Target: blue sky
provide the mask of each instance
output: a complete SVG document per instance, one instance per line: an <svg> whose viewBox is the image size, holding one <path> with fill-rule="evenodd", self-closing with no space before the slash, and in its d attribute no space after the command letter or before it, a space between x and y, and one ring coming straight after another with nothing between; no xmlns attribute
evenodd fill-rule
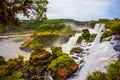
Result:
<svg viewBox="0 0 120 80"><path fill-rule="evenodd" d="M48 0L49 2L47 14L47 17L50 19L67 18L74 19L82 21L93 20L98 20L100 18L107 18L111 19L115 17L116 17L120 18L120 0Z"/></svg>

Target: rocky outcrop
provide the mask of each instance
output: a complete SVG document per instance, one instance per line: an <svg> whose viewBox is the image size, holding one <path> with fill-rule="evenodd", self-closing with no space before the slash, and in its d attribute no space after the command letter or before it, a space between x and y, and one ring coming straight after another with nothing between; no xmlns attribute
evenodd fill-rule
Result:
<svg viewBox="0 0 120 80"><path fill-rule="evenodd" d="M120 35L116 35L115 38L115 40L120 40Z"/></svg>
<svg viewBox="0 0 120 80"><path fill-rule="evenodd" d="M69 67L59 68L56 74L56 76L57 80L64 80L77 70L79 68L78 64L75 63L68 66Z"/></svg>

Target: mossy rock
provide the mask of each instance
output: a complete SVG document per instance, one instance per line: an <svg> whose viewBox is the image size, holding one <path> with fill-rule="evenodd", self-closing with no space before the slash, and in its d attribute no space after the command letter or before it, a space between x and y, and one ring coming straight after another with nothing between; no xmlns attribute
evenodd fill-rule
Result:
<svg viewBox="0 0 120 80"><path fill-rule="evenodd" d="M77 42L79 45L82 41L83 40L82 36L79 36L77 40Z"/></svg>
<svg viewBox="0 0 120 80"><path fill-rule="evenodd" d="M74 47L76 48L72 48L70 52L70 54L77 53L79 53L83 51L83 49L79 47Z"/></svg>

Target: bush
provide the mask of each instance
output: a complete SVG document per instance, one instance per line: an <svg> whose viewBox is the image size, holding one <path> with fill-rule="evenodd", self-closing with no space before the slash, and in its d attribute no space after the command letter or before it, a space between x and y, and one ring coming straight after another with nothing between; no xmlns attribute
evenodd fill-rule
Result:
<svg viewBox="0 0 120 80"><path fill-rule="evenodd" d="M113 34L112 31L104 31L104 32L101 37L101 41L103 38L109 37Z"/></svg>
<svg viewBox="0 0 120 80"><path fill-rule="evenodd" d="M65 24L61 22L58 21L50 22L49 21L45 23L40 25L37 29L37 31L43 32L48 31L54 31L58 30L65 29Z"/></svg>
<svg viewBox="0 0 120 80"><path fill-rule="evenodd" d="M5 60L6 59L2 56L0 56L0 66L6 63Z"/></svg>
<svg viewBox="0 0 120 80"><path fill-rule="evenodd" d="M67 56L69 55L64 55L62 56L61 56L52 61L48 68L49 69L55 72L60 68L66 67L75 62L74 61L71 57Z"/></svg>
<svg viewBox="0 0 120 80"><path fill-rule="evenodd" d="M83 31L82 38L86 40L88 40L90 37L90 33L88 29L84 29Z"/></svg>
<svg viewBox="0 0 120 80"><path fill-rule="evenodd" d="M105 78L107 77L106 76L105 73L102 73L98 71L94 72L91 76L90 74L87 78L87 80L109 80Z"/></svg>
<svg viewBox="0 0 120 80"><path fill-rule="evenodd" d="M42 44L37 44L34 46L33 53L38 53L44 50L45 50Z"/></svg>
<svg viewBox="0 0 120 80"><path fill-rule="evenodd" d="M63 53L62 49L63 48L59 47L52 46L51 48L53 56L56 58L62 56L62 55L66 55L68 54Z"/></svg>
<svg viewBox="0 0 120 80"><path fill-rule="evenodd" d="M79 36L77 40L77 44L78 42L80 44L81 43L83 38L81 37L83 36Z"/></svg>

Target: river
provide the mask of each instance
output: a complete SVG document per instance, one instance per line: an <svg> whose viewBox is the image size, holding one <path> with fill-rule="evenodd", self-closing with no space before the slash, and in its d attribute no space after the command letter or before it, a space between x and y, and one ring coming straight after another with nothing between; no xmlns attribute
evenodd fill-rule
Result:
<svg viewBox="0 0 120 80"><path fill-rule="evenodd" d="M26 52L20 50L19 48L23 42L24 38L29 37L27 36L31 36L31 34L25 34L21 35L14 35L4 36L0 36L2 38L7 38L5 39L1 42L0 43L0 56L2 56L6 59L4 60L7 60L11 58L17 58L19 55L24 56L24 60L25 60L29 59L30 53Z"/></svg>

